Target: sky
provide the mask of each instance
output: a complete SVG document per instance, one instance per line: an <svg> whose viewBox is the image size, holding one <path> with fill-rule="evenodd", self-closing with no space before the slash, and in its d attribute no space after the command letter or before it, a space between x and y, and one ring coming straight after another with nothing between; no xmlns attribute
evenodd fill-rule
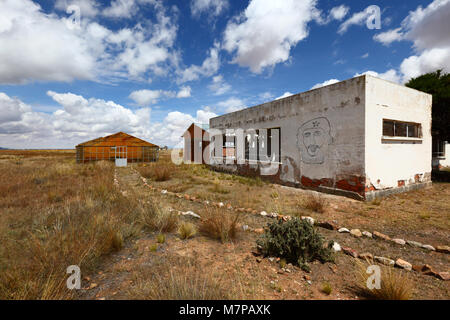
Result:
<svg viewBox="0 0 450 320"><path fill-rule="evenodd" d="M71 148L84 141L122 131L162 146L179 146L182 134L192 122L207 124L210 118L354 77L366 73L401 84L424 73L442 69L450 73L450 0L415 1L272 0L233 1L229 0L111 0L0 0L0 147L15 148Z"/></svg>

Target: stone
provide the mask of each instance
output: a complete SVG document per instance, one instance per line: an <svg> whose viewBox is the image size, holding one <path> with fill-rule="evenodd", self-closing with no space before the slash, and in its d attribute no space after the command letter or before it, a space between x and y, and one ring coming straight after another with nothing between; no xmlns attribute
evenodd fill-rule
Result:
<svg viewBox="0 0 450 320"><path fill-rule="evenodd" d="M374 231L373 234L374 237L377 238L385 240L387 240L387 241L391 239L390 237L386 235L376 231Z"/></svg>
<svg viewBox="0 0 450 320"><path fill-rule="evenodd" d="M227 204L226 207L229 211L230 210L232 209L232 205L231 204Z"/></svg>
<svg viewBox="0 0 450 320"><path fill-rule="evenodd" d="M355 237L359 237L358 238L362 236L362 234L360 230L358 229L352 229L350 232L351 235Z"/></svg>
<svg viewBox="0 0 450 320"><path fill-rule="evenodd" d="M352 256L353 258L357 258L358 257L358 253L353 249L349 247L341 247L342 251L346 254Z"/></svg>
<svg viewBox="0 0 450 320"><path fill-rule="evenodd" d="M422 248L432 251L435 251L436 250L433 246L429 245L422 245Z"/></svg>
<svg viewBox="0 0 450 320"><path fill-rule="evenodd" d="M219 202L217 205L219 206L217 207L221 207L219 208L224 207L224 203L223 202Z"/></svg>
<svg viewBox="0 0 450 320"><path fill-rule="evenodd" d="M411 246L414 247L420 247L418 248L422 247L423 244L419 242L410 240L407 240L406 243Z"/></svg>
<svg viewBox="0 0 450 320"><path fill-rule="evenodd" d="M346 228L343 227L343 228L338 229L338 232L341 233L350 233L350 230Z"/></svg>
<svg viewBox="0 0 450 320"><path fill-rule="evenodd" d="M359 253L358 258L359 258L363 260L364 260L368 261L373 260L373 255L371 253L365 252L360 254Z"/></svg>
<svg viewBox="0 0 450 320"><path fill-rule="evenodd" d="M262 262L262 259L260 258L256 258L256 260L258 263Z"/></svg>
<svg viewBox="0 0 450 320"><path fill-rule="evenodd" d="M187 194L185 194L184 197L187 201L188 200L190 199L190 196Z"/></svg>
<svg viewBox="0 0 450 320"><path fill-rule="evenodd" d="M412 268L414 271L418 272L422 272L423 265L413 265Z"/></svg>
<svg viewBox="0 0 450 320"><path fill-rule="evenodd" d="M441 272L437 274L438 278L442 280L446 281L450 280L450 272Z"/></svg>
<svg viewBox="0 0 450 320"><path fill-rule="evenodd" d="M362 234L364 236L370 238L372 238L372 233L371 233L367 231L363 231Z"/></svg>
<svg viewBox="0 0 450 320"><path fill-rule="evenodd" d="M192 217L200 219L201 217L197 214L191 211L186 211L188 212L181 212L181 215L186 216L192 216Z"/></svg>
<svg viewBox="0 0 450 320"><path fill-rule="evenodd" d="M166 190L162 190L161 193L163 194L167 194L168 191Z"/></svg>
<svg viewBox="0 0 450 320"><path fill-rule="evenodd" d="M395 266L396 266L403 269L410 271L412 270L412 265L408 262L400 258L395 261Z"/></svg>
<svg viewBox="0 0 450 320"><path fill-rule="evenodd" d="M306 220L308 222L312 225L314 225L315 220L311 217L307 216L302 216L301 218L302 220Z"/></svg>
<svg viewBox="0 0 450 320"><path fill-rule="evenodd" d="M267 216L267 212L265 211L261 211L260 214L262 216Z"/></svg>
<svg viewBox="0 0 450 320"><path fill-rule="evenodd" d="M338 252L342 250L341 246L338 244L340 243L334 242L332 248L334 252Z"/></svg>
<svg viewBox="0 0 450 320"><path fill-rule="evenodd" d="M393 242L400 245L405 245L406 243L406 241L402 239L396 238L391 240L393 241L391 242Z"/></svg>
<svg viewBox="0 0 450 320"><path fill-rule="evenodd" d="M330 230L337 230L338 228L338 227L335 223L327 221L323 221L325 222L319 222L317 225L320 227Z"/></svg>
<svg viewBox="0 0 450 320"><path fill-rule="evenodd" d="M247 225L243 225L242 228L243 231L247 231L249 228L249 226Z"/></svg>
<svg viewBox="0 0 450 320"><path fill-rule="evenodd" d="M450 247L448 246L437 246L436 249L436 251L443 253L445 253L450 254Z"/></svg>
<svg viewBox="0 0 450 320"><path fill-rule="evenodd" d="M312 279L311 278L309 275L305 275L303 276L304 280L308 281Z"/></svg>
<svg viewBox="0 0 450 320"><path fill-rule="evenodd" d="M279 213L273 212L269 215L273 218L277 218L278 214Z"/></svg>
<svg viewBox="0 0 450 320"><path fill-rule="evenodd" d="M374 256L374 260L384 265L390 266L394 266L395 265L395 261L391 259L384 257L378 256Z"/></svg>

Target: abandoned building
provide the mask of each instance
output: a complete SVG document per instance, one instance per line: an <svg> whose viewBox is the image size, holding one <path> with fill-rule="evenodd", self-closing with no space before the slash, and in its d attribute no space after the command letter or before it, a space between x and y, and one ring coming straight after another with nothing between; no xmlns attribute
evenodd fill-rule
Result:
<svg viewBox="0 0 450 320"><path fill-rule="evenodd" d="M214 169L245 175L257 175L277 183L342 195L362 200L370 200L374 198L427 186L431 183L432 151L431 128L431 95L368 75L363 75L351 79L210 119L209 135L211 142L210 149L211 155L210 164Z"/></svg>
<svg viewBox="0 0 450 320"><path fill-rule="evenodd" d="M119 132L108 136L99 138L82 143L76 146L76 161L79 163L83 163L93 161L104 160L115 161L117 166L126 166L128 162L150 162L158 160L158 154L159 146L153 144L123 132Z"/></svg>
<svg viewBox="0 0 450 320"><path fill-rule="evenodd" d="M209 135L205 128L208 128L204 125L192 123L182 136L184 143L183 161L186 163L199 163L203 164L209 162L209 153L207 148L210 142Z"/></svg>

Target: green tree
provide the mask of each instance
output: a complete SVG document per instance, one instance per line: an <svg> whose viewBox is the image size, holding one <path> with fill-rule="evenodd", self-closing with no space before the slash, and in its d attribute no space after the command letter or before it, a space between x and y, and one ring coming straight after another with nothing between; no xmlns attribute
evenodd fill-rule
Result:
<svg viewBox="0 0 450 320"><path fill-rule="evenodd" d="M441 140L445 141L450 141L450 74L441 72L443 70L437 70L437 71L425 74L418 77L410 79L406 84L407 87L413 88L433 95L432 108L432 128L433 134L437 136Z"/></svg>

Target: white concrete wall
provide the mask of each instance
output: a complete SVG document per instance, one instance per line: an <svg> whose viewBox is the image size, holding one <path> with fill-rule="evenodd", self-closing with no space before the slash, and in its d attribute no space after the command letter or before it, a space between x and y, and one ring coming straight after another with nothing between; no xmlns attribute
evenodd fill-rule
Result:
<svg viewBox="0 0 450 320"><path fill-rule="evenodd" d="M364 178L364 172L365 154L364 150L365 120L364 104L365 98L365 76L352 79L271 102L211 119L210 123L211 133L216 129L240 128L245 130L281 127L281 170L278 178L283 182L308 186L308 179L327 187L336 188L339 180L349 185L350 190L355 183L354 178ZM215 164L223 169L236 170L236 165L223 166ZM316 135L318 142L307 136L308 130ZM311 144L318 144L316 150L311 149ZM314 128L320 129L316 133Z"/></svg>
<svg viewBox="0 0 450 320"><path fill-rule="evenodd" d="M440 159L439 161L439 165L443 167L450 167L450 143L446 143L444 146L445 155L445 159Z"/></svg>
<svg viewBox="0 0 450 320"><path fill-rule="evenodd" d="M395 188L399 186L399 180L404 180L406 186L416 182L418 175L421 182L430 180L432 156L431 127L431 114L432 96L428 94L393 83L370 76L366 76L366 109L365 120L366 124L365 133L365 168L367 180L366 185L369 189L371 185L377 189ZM383 119L420 123L422 127L422 138L398 138L387 140L382 140L383 124Z"/></svg>

